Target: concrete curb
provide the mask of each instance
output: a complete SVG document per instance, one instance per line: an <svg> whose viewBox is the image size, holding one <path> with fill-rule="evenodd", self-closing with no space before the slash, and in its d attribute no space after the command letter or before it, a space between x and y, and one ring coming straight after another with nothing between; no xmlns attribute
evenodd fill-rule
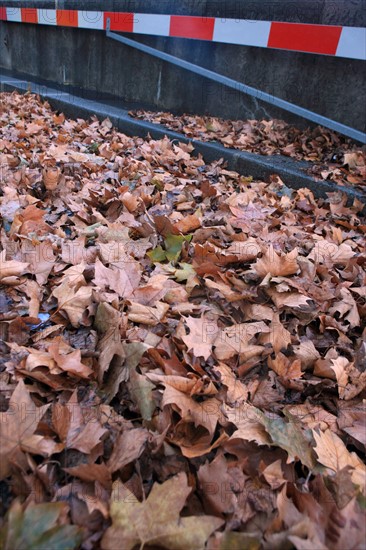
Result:
<svg viewBox="0 0 366 550"><path fill-rule="evenodd" d="M226 148L220 144L196 140L158 125L130 117L127 110L77 96L46 86L40 87L38 83L13 78L0 73L0 91L11 91L16 90L22 93L33 91L48 101L52 107L73 118L87 118L94 115L102 119L108 117L111 121L121 132L131 136L145 137L149 134L154 139L160 139L166 136L170 139L193 144L196 153L201 154L207 163L223 158L227 163L228 168L246 176L252 176L256 179L267 180L272 174L278 174L287 186L294 189L306 187L312 191L316 197L326 199L329 192L340 192L345 193L350 204L357 199L365 205L362 213L366 216L366 194L356 189L340 186L329 181L313 179L307 172L313 164L303 161L299 161L279 155L265 156Z"/></svg>

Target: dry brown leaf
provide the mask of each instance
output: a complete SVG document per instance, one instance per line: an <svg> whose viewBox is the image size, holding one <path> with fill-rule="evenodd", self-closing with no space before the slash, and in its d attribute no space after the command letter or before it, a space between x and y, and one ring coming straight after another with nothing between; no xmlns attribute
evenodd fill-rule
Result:
<svg viewBox="0 0 366 550"><path fill-rule="evenodd" d="M0 452L0 479L3 480L11 473L11 467L12 463L22 464L26 463L25 458L21 450L22 442L33 436L38 424L47 410L48 404L38 408L31 398L28 390L23 381L20 381L16 387L12 395L8 411L0 413L0 436L1 441Z"/></svg>
<svg viewBox="0 0 366 550"><path fill-rule="evenodd" d="M189 316L184 323L189 328L189 333L182 336L182 339L187 346L188 350L192 350L196 357L203 357L206 361L211 354L213 344L217 336L218 330L216 319L213 317L203 316L200 318L194 318Z"/></svg>
<svg viewBox="0 0 366 550"><path fill-rule="evenodd" d="M108 469L113 473L139 458L143 451L149 436L148 431L138 428L136 429L123 431L118 437L111 456L107 464Z"/></svg>
<svg viewBox="0 0 366 550"><path fill-rule="evenodd" d="M362 491L365 491L366 485L366 467L356 453L348 451L342 440L334 433L327 429L325 432L313 430L313 434L316 444L315 451L318 457L319 462L334 472L337 472L348 466L352 468L352 479L355 484L359 486Z"/></svg>
<svg viewBox="0 0 366 550"><path fill-rule="evenodd" d="M77 327L87 322L88 313L86 309L90 306L93 289L87 286L82 286L77 290L69 286L70 285L66 282L59 286L53 291L53 295L58 299L58 309L66 313L72 326Z"/></svg>
<svg viewBox="0 0 366 550"><path fill-rule="evenodd" d="M19 281L18 277L28 272L29 262L22 262L15 260L6 260L6 252L4 249L0 254L0 281L4 284L9 284L7 281L10 281L10 284L15 284L14 281Z"/></svg>
<svg viewBox="0 0 366 550"><path fill-rule="evenodd" d="M151 326L155 326L161 322L164 322L164 318L169 309L169 305L162 302L156 302L154 307L147 306L134 302L130 301L129 304L128 319L136 323L140 323Z"/></svg>
<svg viewBox="0 0 366 550"><path fill-rule="evenodd" d="M297 261L298 253L297 249L292 250L291 252L284 255L278 255L272 245L271 245L261 258L254 264L254 269L259 276L265 277L270 274L271 277L292 275L298 272L299 268Z"/></svg>
<svg viewBox="0 0 366 550"><path fill-rule="evenodd" d="M281 377L291 380L292 379L297 379L301 378L303 374L301 368L301 362L299 359L291 360L281 353L281 352L276 354L275 358L273 360L270 356L268 359L268 366Z"/></svg>

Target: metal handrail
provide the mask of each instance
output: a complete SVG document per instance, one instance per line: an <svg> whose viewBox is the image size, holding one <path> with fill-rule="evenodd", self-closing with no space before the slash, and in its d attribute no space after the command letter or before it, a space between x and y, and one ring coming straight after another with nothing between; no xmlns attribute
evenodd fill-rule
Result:
<svg viewBox="0 0 366 550"><path fill-rule="evenodd" d="M314 112L257 89L185 60L143 44L110 31L110 18L107 18L106 31L106 36L119 42L126 45L163 60L189 71L231 88L268 103L320 125L340 133L366 145L366 134L358 130L318 114Z"/></svg>

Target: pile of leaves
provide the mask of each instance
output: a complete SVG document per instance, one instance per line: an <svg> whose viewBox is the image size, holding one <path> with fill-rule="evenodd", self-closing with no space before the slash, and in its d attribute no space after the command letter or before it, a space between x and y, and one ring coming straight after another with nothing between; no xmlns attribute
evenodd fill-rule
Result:
<svg viewBox="0 0 366 550"><path fill-rule="evenodd" d="M254 550L283 548L337 550L365 548L366 260L366 224L359 201L347 208L344 197L335 192L326 200L316 200L308 189L290 190L274 175L269 182L256 181L227 170L221 161L208 165L188 145L126 137L113 128L109 120L68 120L34 95L1 94L0 131L1 171L0 362L0 486L3 499L0 548L111 550L145 548L229 550L242 547Z"/></svg>
<svg viewBox="0 0 366 550"><path fill-rule="evenodd" d="M337 133L319 126L302 130L286 123L282 120L225 120L209 116L202 116L188 115L176 116L168 112L152 112L139 110L129 112L132 117L163 125L170 129L184 134L190 138L205 141L214 141L222 143L226 147L232 148L264 155L275 155L279 154L291 157L295 159L309 161L313 163L308 172L315 178L332 181L340 185L364 186L366 182L366 149Z"/></svg>

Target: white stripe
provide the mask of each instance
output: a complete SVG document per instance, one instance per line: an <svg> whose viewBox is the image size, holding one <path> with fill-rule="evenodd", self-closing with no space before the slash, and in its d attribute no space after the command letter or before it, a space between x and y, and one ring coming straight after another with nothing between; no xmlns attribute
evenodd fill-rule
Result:
<svg viewBox="0 0 366 550"><path fill-rule="evenodd" d="M366 28L354 27L343 27L337 49L336 56L357 59L366 60Z"/></svg>
<svg viewBox="0 0 366 550"><path fill-rule="evenodd" d="M267 21L236 20L230 19L217 19L215 21L213 40L214 41L233 44L237 44L262 47L266 47L270 31L271 22Z"/></svg>
<svg viewBox="0 0 366 550"><path fill-rule="evenodd" d="M103 30L104 14L100 11L78 11L78 27L99 30Z"/></svg>
<svg viewBox="0 0 366 550"><path fill-rule="evenodd" d="M225 43L261 47L267 47L271 25L271 21L240 20L215 18L213 41ZM358 27L343 27L335 56L353 59L366 60L366 28ZM170 22L170 15L156 14L133 14L133 32L150 35L161 36L169 36ZM78 19L78 27L99 30L103 30L104 24L104 13L100 11L77 11ZM57 25L56 10L42 8L37 10L39 24L52 25ZM6 19L10 22L22 22L21 8L6 7Z"/></svg>
<svg viewBox="0 0 366 550"><path fill-rule="evenodd" d="M42 9L44 8L36 10L38 11L38 22L39 24L50 25L56 25L56 10L48 9Z"/></svg>
<svg viewBox="0 0 366 550"><path fill-rule="evenodd" d="M133 32L136 33L147 34L161 36L169 36L170 22L170 15L141 14L134 14Z"/></svg>
<svg viewBox="0 0 366 550"><path fill-rule="evenodd" d="M22 9L18 8L7 7L6 9L7 21L16 22L22 22L21 17L21 10Z"/></svg>

